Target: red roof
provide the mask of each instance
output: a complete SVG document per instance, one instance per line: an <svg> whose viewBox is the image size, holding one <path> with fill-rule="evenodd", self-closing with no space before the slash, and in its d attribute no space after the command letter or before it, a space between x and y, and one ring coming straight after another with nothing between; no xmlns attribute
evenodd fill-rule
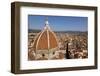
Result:
<svg viewBox="0 0 100 76"><path fill-rule="evenodd" d="M56 37L55 33L48 29L44 29L46 30L41 31L37 36L34 42L34 43L33 47L35 51L38 50L43 50L50 49L54 48L58 46Z"/></svg>

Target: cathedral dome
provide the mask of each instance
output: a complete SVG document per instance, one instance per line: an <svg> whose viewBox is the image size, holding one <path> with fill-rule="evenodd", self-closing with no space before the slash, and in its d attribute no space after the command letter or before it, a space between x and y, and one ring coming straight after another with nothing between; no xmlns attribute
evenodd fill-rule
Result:
<svg viewBox="0 0 100 76"><path fill-rule="evenodd" d="M49 26L48 19L46 19L45 24L45 26L43 30L37 34L35 38L33 43L32 44L32 48L30 52L29 50L29 54L28 57L29 55L29 60L43 60L58 59L63 59L64 57L64 55L59 49L57 38L55 33L51 30Z"/></svg>
<svg viewBox="0 0 100 76"><path fill-rule="evenodd" d="M41 50L49 50L55 48L59 47L58 46L58 44L56 36L54 32L50 29L49 25L48 20L46 20L44 29L38 34L34 41L34 46L33 44L34 51Z"/></svg>

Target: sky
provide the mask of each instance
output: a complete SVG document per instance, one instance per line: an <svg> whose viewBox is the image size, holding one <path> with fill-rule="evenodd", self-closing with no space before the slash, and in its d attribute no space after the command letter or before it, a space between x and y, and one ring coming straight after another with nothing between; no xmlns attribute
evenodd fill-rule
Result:
<svg viewBox="0 0 100 76"><path fill-rule="evenodd" d="M44 28L45 24L46 16L48 19L49 25L52 30L55 31L87 31L88 23L88 18L86 17L81 17L67 16L50 16L36 15L28 15L28 28L31 29L38 29L42 30Z"/></svg>

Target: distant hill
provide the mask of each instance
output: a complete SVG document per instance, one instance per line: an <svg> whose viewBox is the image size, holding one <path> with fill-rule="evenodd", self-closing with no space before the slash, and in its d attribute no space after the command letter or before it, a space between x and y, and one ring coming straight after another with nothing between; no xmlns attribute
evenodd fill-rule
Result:
<svg viewBox="0 0 100 76"><path fill-rule="evenodd" d="M55 31L53 32L60 33L86 33L88 31Z"/></svg>
<svg viewBox="0 0 100 76"><path fill-rule="evenodd" d="M28 31L29 33L33 32L36 33L40 32L42 30L36 29L29 29Z"/></svg>
<svg viewBox="0 0 100 76"><path fill-rule="evenodd" d="M71 33L75 34L76 32L76 34L81 33L89 33L86 31L53 31L56 33L70 33L71 35ZM32 32L37 33L41 31L40 29L29 29L28 32L31 33Z"/></svg>

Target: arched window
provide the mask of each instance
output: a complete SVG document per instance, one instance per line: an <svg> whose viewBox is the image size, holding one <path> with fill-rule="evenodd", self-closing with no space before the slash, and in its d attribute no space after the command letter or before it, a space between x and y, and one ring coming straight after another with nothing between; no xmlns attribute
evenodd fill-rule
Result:
<svg viewBox="0 0 100 76"><path fill-rule="evenodd" d="M45 55L46 54L42 54L43 58Z"/></svg>
<svg viewBox="0 0 100 76"><path fill-rule="evenodd" d="M53 56L55 53L56 52L53 52Z"/></svg>

